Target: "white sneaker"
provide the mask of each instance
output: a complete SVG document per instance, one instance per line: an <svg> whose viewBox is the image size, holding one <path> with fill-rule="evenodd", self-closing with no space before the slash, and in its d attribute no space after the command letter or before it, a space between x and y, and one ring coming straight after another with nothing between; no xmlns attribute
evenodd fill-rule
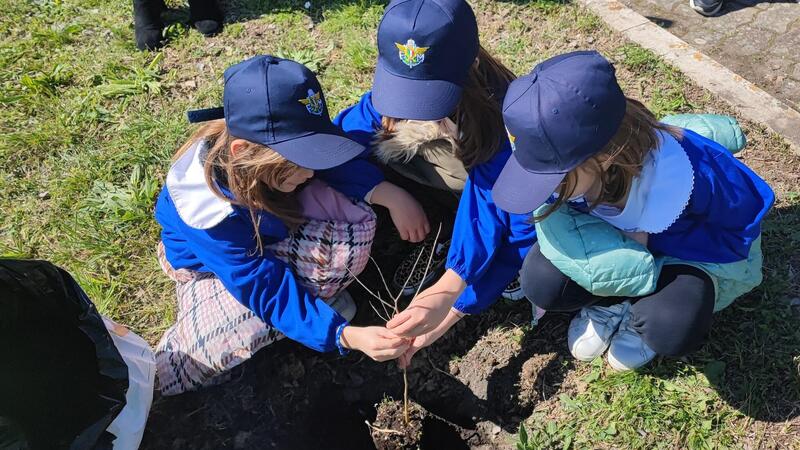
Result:
<svg viewBox="0 0 800 450"><path fill-rule="evenodd" d="M633 370L645 365L655 358L656 354L643 340L640 334L631 327L631 315L630 311L626 311L625 317L623 318L618 330L612 337L608 351L607 358L609 365L614 369L620 371Z"/></svg>
<svg viewBox="0 0 800 450"><path fill-rule="evenodd" d="M349 322L355 317L357 311L357 307L351 295L345 290L344 289L326 301L327 304L336 311Z"/></svg>
<svg viewBox="0 0 800 450"><path fill-rule="evenodd" d="M594 306L583 308L577 316L572 319L568 331L568 345L573 356L580 361L591 361L598 357L609 347L612 335L616 332L624 316L631 304L627 302L606 306Z"/></svg>

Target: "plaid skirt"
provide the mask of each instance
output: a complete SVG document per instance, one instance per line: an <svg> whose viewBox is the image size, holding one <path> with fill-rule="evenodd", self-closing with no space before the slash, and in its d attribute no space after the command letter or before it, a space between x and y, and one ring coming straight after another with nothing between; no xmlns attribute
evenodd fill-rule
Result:
<svg viewBox="0 0 800 450"><path fill-rule="evenodd" d="M212 273L172 268L166 258L163 243L158 243L158 258L163 270L176 284L178 312L175 324L166 331L156 348L156 358L158 387L163 395L174 395L227 381L228 370L247 360L260 349L284 337L277 329L268 325L230 294L219 279ZM313 219L300 226L289 238L267 247L279 259L288 264L299 282L311 293L324 299L330 299L353 281L351 274L360 274L367 264L376 226L375 214L364 204L355 204L366 213L361 216L366 219L359 223Z"/></svg>

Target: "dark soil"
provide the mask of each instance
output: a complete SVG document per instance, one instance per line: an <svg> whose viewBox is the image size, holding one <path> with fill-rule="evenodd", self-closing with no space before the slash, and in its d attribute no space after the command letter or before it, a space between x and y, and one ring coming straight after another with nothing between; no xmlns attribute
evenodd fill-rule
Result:
<svg viewBox="0 0 800 450"><path fill-rule="evenodd" d="M396 426L377 417L376 407L386 398L403 399L403 374L394 362L378 363L356 351L344 357L334 353L317 353L285 338L262 350L251 359L231 372L231 380L218 386L173 397L155 397L141 449L199 450L236 449L339 449L354 450L375 448L367 422L388 428ZM486 313L467 317L436 343L416 355L408 371L409 395L426 413L422 421L421 449L452 450L479 448L485 450L513 448L513 435L522 420L528 417L537 403L545 401L556 391L572 365L564 345L568 316L548 315L532 330L520 328L531 321L531 311L527 301L508 303L501 301ZM379 209L379 232L372 253L387 278L412 247L394 235L389 216ZM369 297L354 283L349 289L359 304L359 312L353 322L357 325L381 324L367 303ZM445 208L431 200L425 206L434 230L439 220L452 221ZM376 270L372 266L358 277L372 289L382 285ZM416 198L431 199L436 197L417 193Z"/></svg>
<svg viewBox="0 0 800 450"><path fill-rule="evenodd" d="M386 399L378 405L375 422L371 425L371 433L373 441L377 450L416 450L420 448L423 431L423 423L426 413L422 407L413 402L409 402L408 409L408 423L406 421L404 405L403 401Z"/></svg>

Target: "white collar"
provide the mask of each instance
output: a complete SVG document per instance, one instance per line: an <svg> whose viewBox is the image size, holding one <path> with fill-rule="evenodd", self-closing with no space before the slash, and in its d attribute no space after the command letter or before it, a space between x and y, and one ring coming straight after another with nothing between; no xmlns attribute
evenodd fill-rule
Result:
<svg viewBox="0 0 800 450"><path fill-rule="evenodd" d="M197 229L208 229L214 227L233 212L233 208L231 204L217 196L209 187L205 178L203 162L208 149L207 141L201 140L196 143L179 158L171 167L167 175L166 186L180 218L188 225Z"/></svg>
<svg viewBox="0 0 800 450"><path fill-rule="evenodd" d="M665 231L679 218L688 204L694 185L694 171L690 160L682 146L673 136L663 131L658 131L660 145L646 156L640 176L634 178L625 208L620 212L610 207L598 207L593 210L592 214L603 219L616 227L625 231L636 231L656 234Z"/></svg>

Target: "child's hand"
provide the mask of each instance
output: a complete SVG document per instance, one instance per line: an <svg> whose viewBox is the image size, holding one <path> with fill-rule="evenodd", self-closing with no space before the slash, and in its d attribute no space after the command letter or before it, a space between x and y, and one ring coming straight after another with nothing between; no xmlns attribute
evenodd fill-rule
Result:
<svg viewBox="0 0 800 450"><path fill-rule="evenodd" d="M448 270L434 285L419 294L406 309L398 314L387 323L387 328L398 336L409 338L422 335L436 328L445 318L458 297L467 285L455 272Z"/></svg>
<svg viewBox="0 0 800 450"><path fill-rule="evenodd" d="M431 345L443 335L457 322L461 319L462 314L452 309L442 323L436 328L430 332L414 338L410 346L398 359L398 365L402 368L408 367L413 356L421 349Z"/></svg>
<svg viewBox="0 0 800 450"><path fill-rule="evenodd" d="M386 207L389 211L393 222L403 240L414 242L422 242L430 231L430 226L426 215L421 206L409 193L395 185L387 182L383 182L375 187L371 197L371 202Z"/></svg>
<svg viewBox="0 0 800 450"><path fill-rule="evenodd" d="M410 344L409 340L397 336L383 327L372 326L370 327L361 327L347 326L342 330L341 343L346 348L361 351L374 360L381 362L391 360L399 357L409 348Z"/></svg>

